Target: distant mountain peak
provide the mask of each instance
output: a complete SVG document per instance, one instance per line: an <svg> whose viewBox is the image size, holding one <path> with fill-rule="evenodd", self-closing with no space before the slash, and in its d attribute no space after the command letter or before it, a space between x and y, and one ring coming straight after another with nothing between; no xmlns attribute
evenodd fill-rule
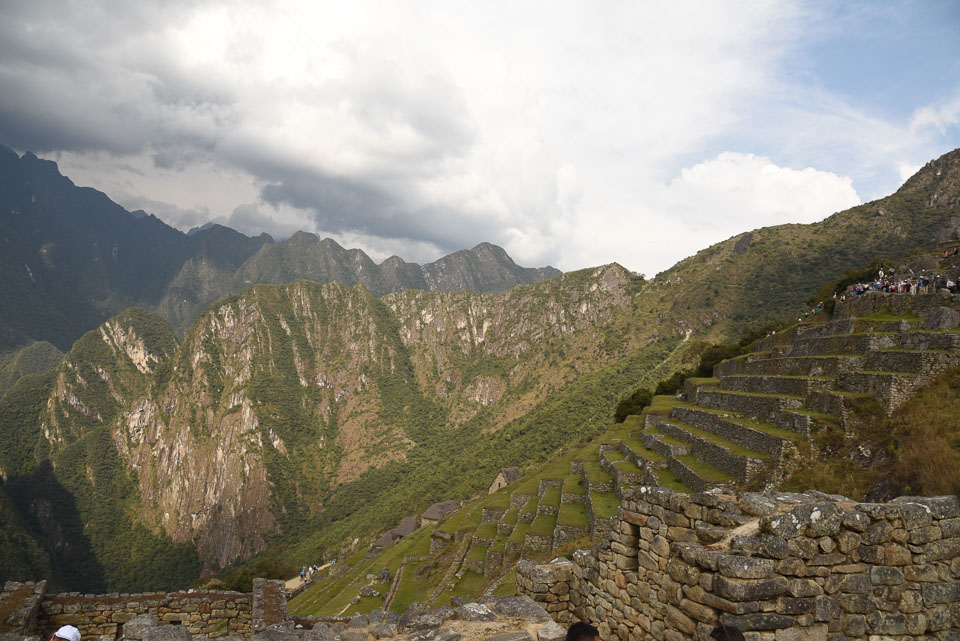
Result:
<svg viewBox="0 0 960 641"><path fill-rule="evenodd" d="M188 236L192 236L199 232L211 229L216 226L216 223L210 222L205 223L205 224L191 228L187 233ZM138 212L131 212L135 214ZM142 211L141 209L137 211Z"/></svg>

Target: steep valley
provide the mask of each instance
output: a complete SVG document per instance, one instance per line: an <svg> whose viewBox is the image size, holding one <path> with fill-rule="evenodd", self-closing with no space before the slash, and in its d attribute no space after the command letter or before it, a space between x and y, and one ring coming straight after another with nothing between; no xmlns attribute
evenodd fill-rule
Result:
<svg viewBox="0 0 960 641"><path fill-rule="evenodd" d="M498 297L470 292L406 292L379 299L363 288L303 281L285 286L257 286L215 305L197 321L179 346L171 328L157 315L132 308L84 336L45 383L37 384L34 423L11 411L4 414L4 432L34 456L11 444L4 448L3 473L27 514L43 490L16 482L52 462L52 475L74 496L83 497L86 484L99 489L104 479L89 465L85 474L66 479L61 472L84 442L109 440L124 468L132 471L140 501L103 497L134 523L153 524L153 532L176 542L192 542L205 568L224 567L262 550L279 535L315 530L319 544L332 544L328 529L350 516L350 527L383 522L383 503L412 508L424 498L472 491L507 455L543 458L564 441L591 434L588 426L570 425L549 435L550 446L528 449L544 436L512 425L579 376L615 363L653 339L630 328L632 296L641 282L616 265L566 275L534 286L514 289ZM379 496L399 477L425 475L432 481L412 495L399 488L388 497ZM93 507L78 499L79 519L85 522ZM507 451L494 447L500 432L513 443ZM12 399L37 378L27 377L9 394Z"/></svg>
<svg viewBox="0 0 960 641"><path fill-rule="evenodd" d="M649 387L697 359L706 342L729 338L741 329L798 314L823 283L879 258L890 259L942 237L956 238L960 218L960 151L931 162L891 197L839 213L820 223L763 228L716 244L647 281L614 264L565 274L498 293L408 290L376 296L368 285L305 281L255 285L212 304L184 332L182 341L168 317L132 307L81 336L54 371L21 377L0 401L0 471L4 480L0 514L16 533L7 544L26 560L7 577L49 576L62 587L92 592L186 586L202 572L216 571L259 554L294 563L372 540L382 530L436 501L474 497L502 467L517 465L526 470L585 443L608 427L617 401L638 387Z"/></svg>

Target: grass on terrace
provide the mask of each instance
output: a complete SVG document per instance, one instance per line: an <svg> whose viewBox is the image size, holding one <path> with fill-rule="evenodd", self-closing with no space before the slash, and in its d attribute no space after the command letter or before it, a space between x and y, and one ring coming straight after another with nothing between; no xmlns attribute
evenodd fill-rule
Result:
<svg viewBox="0 0 960 641"><path fill-rule="evenodd" d="M596 518L608 518L617 514L620 503L620 501L614 492L591 492L590 499L593 507L593 511Z"/></svg>
<svg viewBox="0 0 960 641"><path fill-rule="evenodd" d="M540 503L545 506L552 507L559 507L561 500L561 487L551 487L546 490L540 500Z"/></svg>
<svg viewBox="0 0 960 641"><path fill-rule="evenodd" d="M466 560L479 561L484 561L486 557L488 549L488 546L472 544L465 558Z"/></svg>
<svg viewBox="0 0 960 641"><path fill-rule="evenodd" d="M419 529L408 537L387 548L384 552L370 559L364 559L365 551L357 552L345 561L351 565L351 569L339 576L321 580L292 599L288 606L291 613L299 615L334 616L355 597L367 582L365 578L366 574L377 574L382 568L388 568L394 577L404 556L426 556L429 552L431 537L435 524ZM376 588L383 593L389 589L389 583Z"/></svg>
<svg viewBox="0 0 960 641"><path fill-rule="evenodd" d="M692 493L695 491L687 485L674 473L668 469L657 469L654 473L660 486L681 493Z"/></svg>
<svg viewBox="0 0 960 641"><path fill-rule="evenodd" d="M625 457L625 455L617 449L608 449L601 453L608 461L613 462L622 461Z"/></svg>
<svg viewBox="0 0 960 641"><path fill-rule="evenodd" d="M583 482L582 474L576 474L574 475L570 475L564 478L563 486L562 488L563 494L569 494L583 496L585 493L585 488Z"/></svg>
<svg viewBox="0 0 960 641"><path fill-rule="evenodd" d="M624 442L629 449L640 457L648 461L655 462L663 462L667 460L666 457L652 450L646 448L641 440L637 439L631 439Z"/></svg>
<svg viewBox="0 0 960 641"><path fill-rule="evenodd" d="M525 535L529 530L531 523L518 523L518 524L507 540L510 543L518 545L523 545L525 540Z"/></svg>
<svg viewBox="0 0 960 641"><path fill-rule="evenodd" d="M390 608L394 612L401 613L405 612L411 603L423 600L443 574L444 569L440 568L430 571L430 561L409 563L405 566L404 573Z"/></svg>
<svg viewBox="0 0 960 641"><path fill-rule="evenodd" d="M578 503L564 503L560 508L557 519L557 523L564 526L589 528L589 518L585 506Z"/></svg>
<svg viewBox="0 0 960 641"><path fill-rule="evenodd" d="M506 574L498 586L494 591L494 596L508 596L516 594L516 574L515 570L512 570Z"/></svg>
<svg viewBox="0 0 960 641"><path fill-rule="evenodd" d="M545 537L552 537L556 525L557 515L541 514L540 513L530 526L528 533L533 535Z"/></svg>
<svg viewBox="0 0 960 641"><path fill-rule="evenodd" d="M583 469L586 476L592 484L608 483L612 481L612 475L608 472L596 461L584 463Z"/></svg>
<svg viewBox="0 0 960 641"><path fill-rule="evenodd" d="M633 460L626 459L615 462L613 465L619 473L638 474L642 474L643 470L632 461Z"/></svg>
<svg viewBox="0 0 960 641"><path fill-rule="evenodd" d="M709 483L714 484L728 483L736 481L735 477L706 464L693 455L675 457L681 462L703 479Z"/></svg>

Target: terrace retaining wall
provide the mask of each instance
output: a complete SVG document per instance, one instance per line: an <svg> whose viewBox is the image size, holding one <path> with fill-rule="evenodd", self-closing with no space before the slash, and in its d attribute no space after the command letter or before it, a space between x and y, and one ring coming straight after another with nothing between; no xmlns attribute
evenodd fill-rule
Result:
<svg viewBox="0 0 960 641"><path fill-rule="evenodd" d="M610 532L593 549L575 552L572 561L546 565L518 564L518 592L535 598L562 624L578 618L599 623L601 638L616 641L653 638L659 641L708 640L710 630L719 623L744 629L748 641L901 641L905 640L960 641L960 500L955 496L930 498L902 497L886 504L862 503L813 491L803 494L774 493L729 495L714 492L686 495L659 488L642 487L627 493Z"/></svg>

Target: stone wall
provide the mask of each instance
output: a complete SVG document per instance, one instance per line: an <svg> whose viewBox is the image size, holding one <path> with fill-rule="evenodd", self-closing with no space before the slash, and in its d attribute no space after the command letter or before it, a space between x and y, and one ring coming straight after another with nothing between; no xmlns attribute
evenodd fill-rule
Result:
<svg viewBox="0 0 960 641"><path fill-rule="evenodd" d="M252 593L194 590L169 593L146 593L138 594L116 593L98 595L74 593L45 594L45 582L25 583L7 582L0 593L0 634L12 634L22 637L38 635L48 639L62 625L73 625L79 629L84 639L115 638L124 624L141 615L149 615L155 619L154 624L180 626L191 634L211 637L229 635L246 637L272 626L292 624L286 608L287 598L283 582L255 578Z"/></svg>
<svg viewBox="0 0 960 641"><path fill-rule="evenodd" d="M84 638L93 638L101 636L116 636L120 625L142 614L152 614L162 624L177 624L185 626L191 633L208 635L233 634L248 636L252 635L252 594L235 592L202 591L165 593L87 595L76 593L48 595L42 600L36 627L42 638L47 638L62 625L73 625L80 630Z"/></svg>
<svg viewBox="0 0 960 641"><path fill-rule="evenodd" d="M510 497L510 509L522 509L530 499L534 498L537 495L524 493L512 493Z"/></svg>
<svg viewBox="0 0 960 641"><path fill-rule="evenodd" d="M931 498L903 497L887 504L861 503L812 491L805 494L746 493L735 496L717 493L677 494L665 489L642 487L626 495L610 532L592 550L577 551L570 563L546 565L518 564L518 592L534 597L562 623L577 617L599 624L603 640L654 639L658 641L707 640L710 629L719 623L741 627L749 641L901 641L907 639L960 641L960 501L956 496Z"/></svg>
<svg viewBox="0 0 960 641"><path fill-rule="evenodd" d="M432 557L436 555L453 541L454 536L452 534L435 529L431 534L431 543L429 553Z"/></svg>
<svg viewBox="0 0 960 641"><path fill-rule="evenodd" d="M0 634L12 633L27 636L32 636L37 633L37 618L42 600L45 594L46 581L22 583L7 581L0 592Z"/></svg>
<svg viewBox="0 0 960 641"><path fill-rule="evenodd" d="M561 562L542 565L538 565L525 560L518 563L517 572L518 593L531 596L559 623L567 625L577 620L570 602L570 597L573 574L572 570L573 564L569 562Z"/></svg>

